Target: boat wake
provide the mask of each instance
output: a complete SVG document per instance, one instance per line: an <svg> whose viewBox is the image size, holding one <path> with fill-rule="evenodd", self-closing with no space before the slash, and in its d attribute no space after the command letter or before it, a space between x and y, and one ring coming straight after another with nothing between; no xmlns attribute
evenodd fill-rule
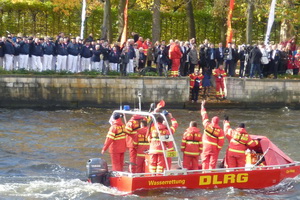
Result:
<svg viewBox="0 0 300 200"><path fill-rule="evenodd" d="M256 190L242 190L245 192L249 194L258 195L258 194L262 195L266 195L276 197L285 199L286 198L293 198L295 197L295 193L298 195L300 195L300 176L298 176L294 178L288 178L284 180L280 183L274 186L269 187L267 188Z"/></svg>
<svg viewBox="0 0 300 200"><path fill-rule="evenodd" d="M101 198L106 199L112 195L117 196L121 196L127 193L117 191L116 189L109 188L100 184L91 184L87 182L82 181L78 179L70 179L72 180L57 178L44 177L38 176L40 177L0 177L1 184L0 185L0 189L1 197L5 199L17 199L18 197L21 199L79 199L93 199L97 197L97 199Z"/></svg>

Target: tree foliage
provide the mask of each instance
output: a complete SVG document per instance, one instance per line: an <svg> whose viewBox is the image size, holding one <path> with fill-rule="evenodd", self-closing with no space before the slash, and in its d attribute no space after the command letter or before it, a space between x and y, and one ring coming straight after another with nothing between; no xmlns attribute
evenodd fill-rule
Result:
<svg viewBox="0 0 300 200"><path fill-rule="evenodd" d="M26 35L36 34L37 35L55 35L61 31L74 35L78 35L80 30L81 0L0 0L0 34L4 35L6 30L15 33L22 33ZM226 20L228 11L227 7L229 0L194 0L192 5L194 10L196 37L198 41L208 38L213 42L221 42L226 32ZM173 38L184 40L188 40L188 26L186 18L186 5L189 0L160 0L160 7L161 39L167 40ZM137 32L146 38L152 38L152 20L153 4L154 0L129 0L128 32ZM276 13L276 19L271 36L271 40L279 42L281 25L284 21L289 23L295 34L299 33L300 25L300 4L299 0L277 0ZM253 41L263 41L269 13L270 5L272 0L254 0ZM87 0L87 12L85 34L93 33L96 37L100 37L101 33L100 28L103 21L103 11L104 5L101 0ZM234 32L233 41L240 43L244 43L246 37L245 32L246 26L247 0L236 0L235 7L233 12L232 25ZM111 0L111 17L112 31L114 40L118 39L118 7L121 0Z"/></svg>

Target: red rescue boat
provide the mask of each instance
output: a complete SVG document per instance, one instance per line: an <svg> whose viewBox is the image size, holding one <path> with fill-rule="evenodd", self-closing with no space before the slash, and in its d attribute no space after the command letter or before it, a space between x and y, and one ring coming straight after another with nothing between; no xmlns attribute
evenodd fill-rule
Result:
<svg viewBox="0 0 300 200"><path fill-rule="evenodd" d="M172 155L165 154L165 157L172 157L173 161L171 166L167 166L167 169L162 173L136 173L113 171L115 172L108 172L108 168L106 162L100 158L93 158L89 160L87 164L88 172L88 181L94 183L100 183L117 189L124 192L132 193L138 190L148 190L162 188L176 188L199 189L210 189L232 187L242 189L260 189L276 185L286 178L294 178L300 174L300 162L294 161L283 152L266 137L262 136L252 135L251 138L260 140L260 145L250 151L257 152L248 158L253 162L242 168L224 168L220 167L212 170L190 170L182 168L182 164L179 151L175 147L176 153ZM155 121L155 115L159 114L163 116L163 113L155 113L136 111L117 110L113 112L121 113L125 116L137 114L149 117ZM173 136L167 139L175 142ZM146 158L146 167L148 163ZM252 158L257 155L256 159Z"/></svg>

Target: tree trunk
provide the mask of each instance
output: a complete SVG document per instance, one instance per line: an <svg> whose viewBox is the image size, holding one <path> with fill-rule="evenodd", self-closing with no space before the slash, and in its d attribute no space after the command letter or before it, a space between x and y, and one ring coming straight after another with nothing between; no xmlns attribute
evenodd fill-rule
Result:
<svg viewBox="0 0 300 200"><path fill-rule="evenodd" d="M152 42L160 41L161 33L161 22L160 15L161 17L160 11L160 7L161 1L159 0L154 0L153 8L152 23Z"/></svg>
<svg viewBox="0 0 300 200"><path fill-rule="evenodd" d="M103 24L101 29L102 31L102 38L109 40L109 42L112 42L112 31L111 14L111 5L110 0L105 0L104 9Z"/></svg>
<svg viewBox="0 0 300 200"><path fill-rule="evenodd" d="M295 34L295 30L294 26L291 22L291 21L285 18L281 22L280 37L280 41L286 41L293 37ZM292 9L293 5L294 4L290 1L292 0L284 0L283 3L283 5L285 5L287 10L288 10Z"/></svg>
<svg viewBox="0 0 300 200"><path fill-rule="evenodd" d="M33 27L33 33L35 36L36 32L36 17L37 13L33 11L32 11L31 15L32 13Z"/></svg>
<svg viewBox="0 0 300 200"><path fill-rule="evenodd" d="M186 2L186 10L187 20L189 36L189 39L193 38L197 38L196 37L195 22L194 17L192 0L185 0Z"/></svg>
<svg viewBox="0 0 300 200"><path fill-rule="evenodd" d="M287 19L283 19L281 23L280 36L280 41L287 41L295 35L295 29L292 23Z"/></svg>
<svg viewBox="0 0 300 200"><path fill-rule="evenodd" d="M126 0L119 0L118 11L118 36L117 41L120 41L121 40L122 32L123 34L124 24L124 11L126 3Z"/></svg>
<svg viewBox="0 0 300 200"><path fill-rule="evenodd" d="M248 44L252 44L252 40L253 26L253 21L254 5L254 0L248 0L247 3L248 3L247 14L246 32L246 43Z"/></svg>
<svg viewBox="0 0 300 200"><path fill-rule="evenodd" d="M221 42L225 48L226 45L226 28L225 23L226 25L226 19L223 17L222 16L219 20L220 34L220 38Z"/></svg>

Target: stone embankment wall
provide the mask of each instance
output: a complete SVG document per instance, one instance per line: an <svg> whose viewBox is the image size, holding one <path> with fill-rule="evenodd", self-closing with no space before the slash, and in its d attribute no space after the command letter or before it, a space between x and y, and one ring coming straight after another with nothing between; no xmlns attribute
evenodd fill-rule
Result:
<svg viewBox="0 0 300 200"><path fill-rule="evenodd" d="M185 103L189 100L189 82L188 78L181 78L147 77L142 78L116 77L95 77L97 78L70 76L20 76L6 75L0 77L0 106L3 107L81 107L89 106L94 107L107 107L118 108L120 104L128 104L132 107L138 107L138 92L142 93L142 104L148 107L150 103L164 99L168 104L178 108L183 108Z"/></svg>
<svg viewBox="0 0 300 200"><path fill-rule="evenodd" d="M142 93L142 106L145 108L149 107L149 104L164 99L169 107L176 108L182 108L192 106L197 110L200 104L186 104L189 100L189 78L183 78L145 77L141 78L119 77L98 77L94 78L81 76L38 76L2 75L0 78L0 107L25 107L29 108L36 107L75 108L88 106L93 107L119 108L120 104L128 104L132 107L138 108L138 93ZM227 92L227 99L231 101L224 106L224 102L218 102L214 105L222 104L222 106L248 107L252 106L259 107L277 107L287 105L291 105L300 109L300 80L248 79L226 78Z"/></svg>
<svg viewBox="0 0 300 200"><path fill-rule="evenodd" d="M248 79L230 78L226 78L227 92L227 99L232 101L248 103L253 103L274 104L300 104L300 80L278 79Z"/></svg>

